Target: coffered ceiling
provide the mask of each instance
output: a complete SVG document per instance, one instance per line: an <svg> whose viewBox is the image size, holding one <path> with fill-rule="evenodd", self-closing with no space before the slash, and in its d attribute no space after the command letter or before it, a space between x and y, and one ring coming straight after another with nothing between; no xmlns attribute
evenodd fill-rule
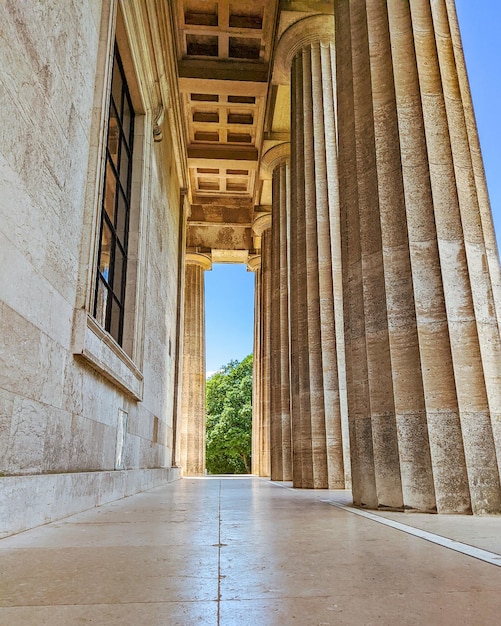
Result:
<svg viewBox="0 0 501 626"><path fill-rule="evenodd" d="M324 11L331 3L265 0L171 0L172 19L176 36L177 66L188 158L191 215L188 222L187 248L212 253L213 259L226 262L245 262L248 254L256 251L261 241L252 232L252 223L256 215L271 210L271 181L261 181L259 177L259 160L264 150L279 142L288 140L289 94L287 86L272 86L270 82L274 43L277 36L293 22L311 12Z"/></svg>

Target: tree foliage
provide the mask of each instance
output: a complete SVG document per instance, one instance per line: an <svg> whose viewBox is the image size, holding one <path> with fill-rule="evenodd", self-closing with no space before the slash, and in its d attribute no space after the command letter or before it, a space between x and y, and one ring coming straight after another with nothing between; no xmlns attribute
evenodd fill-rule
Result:
<svg viewBox="0 0 501 626"><path fill-rule="evenodd" d="M251 473L251 436L252 414L252 354L239 362L235 360L230 362L207 380L206 389L207 430L206 445L206 465L208 473L215 474L240 473Z"/></svg>

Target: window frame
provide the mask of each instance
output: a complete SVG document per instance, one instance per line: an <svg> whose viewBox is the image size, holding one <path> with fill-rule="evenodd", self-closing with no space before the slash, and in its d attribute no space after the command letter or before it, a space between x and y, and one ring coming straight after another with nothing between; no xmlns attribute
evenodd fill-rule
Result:
<svg viewBox="0 0 501 626"><path fill-rule="evenodd" d="M91 124L88 163L83 214L83 227L79 258L79 275L75 297L72 349L74 356L95 370L134 401L142 401L144 393L144 378L143 373L145 321L145 296L147 284L148 231L149 233L150 175L154 141L152 111L149 101L150 94L144 91L144 71L138 49L129 33L129 24L119 0L103 0ZM135 116L134 127L131 185L124 314L121 346L94 317L98 257L101 233L101 220L108 134L108 119L115 45L119 52Z"/></svg>
<svg viewBox="0 0 501 626"><path fill-rule="evenodd" d="M93 317L113 338L123 348L124 322L127 302L126 297L130 219L132 200L132 171L134 156L135 113L123 65L117 43L115 41L111 78L111 87L109 95L103 178L101 197L101 208L98 249L96 259L96 275L93 308ZM104 253L103 246L105 228L109 233L110 246L106 277L102 270ZM110 147L111 121L116 120L118 134L116 159L111 152ZM113 183L112 199L113 205L112 216L108 205L108 181L111 176ZM120 103L115 102L114 81L118 73L120 77ZM125 148L128 159L125 184L122 178L122 155ZM99 314L101 292L106 295L102 312ZM129 111L128 129L123 127L126 113L125 104ZM115 281L119 262L121 267L119 284ZM121 212L124 212L122 227L119 228ZM118 308L118 321L113 317ZM117 262L120 254L122 259Z"/></svg>

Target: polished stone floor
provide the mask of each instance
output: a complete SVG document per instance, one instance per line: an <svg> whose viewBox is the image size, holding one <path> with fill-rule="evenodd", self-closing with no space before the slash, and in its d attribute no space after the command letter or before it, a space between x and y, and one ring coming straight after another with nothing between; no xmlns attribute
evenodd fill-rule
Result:
<svg viewBox="0 0 501 626"><path fill-rule="evenodd" d="M127 626L222 625L251 626L404 625L500 625L501 621L501 545L501 517L475 518L386 513L367 516L343 507L350 500L345 492L296 490L258 478L185 479L0 541L0 625L5 626L69 626L85 624ZM440 544L444 536L455 540L454 549L478 547L473 557ZM409 533L427 531L426 539ZM398 529L387 524L403 523Z"/></svg>

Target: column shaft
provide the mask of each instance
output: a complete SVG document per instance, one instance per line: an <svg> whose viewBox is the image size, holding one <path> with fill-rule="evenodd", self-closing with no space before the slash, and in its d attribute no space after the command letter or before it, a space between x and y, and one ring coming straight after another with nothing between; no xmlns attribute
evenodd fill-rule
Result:
<svg viewBox="0 0 501 626"><path fill-rule="evenodd" d="M270 446L270 398L271 386L270 381L271 317L271 232L269 228L262 233L261 254L262 258L261 267L261 363L260 399L261 409L260 452L260 476L270 477L271 473Z"/></svg>
<svg viewBox="0 0 501 626"><path fill-rule="evenodd" d="M463 109L474 178L486 253L488 268L493 287L493 296L496 306L498 326L501 322L501 270L492 216L478 134L464 58L454 0L446 0L446 4L450 30L450 35L457 72L458 85L462 101L464 105Z"/></svg>
<svg viewBox="0 0 501 626"><path fill-rule="evenodd" d="M464 115L469 149L481 222L488 271L496 313L498 328L498 334L501 327L501 269L486 181L475 118L463 52L454 2L447 0L446 3L450 29L450 35L458 76L458 86L464 106ZM496 339L496 332L492 328L493 340L487 343L493 350L492 360L495 362L488 369L486 376L487 387L499 472L501 477L501 386L499 382L499 352L501 345ZM485 345L482 350L485 356ZM490 318L492 325L492 314ZM488 302L490 307L490 298Z"/></svg>
<svg viewBox="0 0 501 626"><path fill-rule="evenodd" d="M421 368L407 224L407 219L399 139L399 131L393 67L388 61L392 56L387 4L370 2L367 6L368 31L371 53L370 57L377 173L387 317L399 455L404 507L421 510L434 510L436 505L430 454L422 373Z"/></svg>
<svg viewBox="0 0 501 626"><path fill-rule="evenodd" d="M261 342L261 298L262 294L261 283L261 273L259 268L255 271L254 304L254 345L253 368L253 382L252 435L252 473L256 475L261 475L261 447L260 443L261 437L262 407L261 401L262 359L261 353L262 349Z"/></svg>
<svg viewBox="0 0 501 626"><path fill-rule="evenodd" d="M461 50L458 38L454 47L453 33L458 34L457 19L454 7L445 1L441 0L433 10L435 29L439 33L437 49L442 73L451 65L456 69L449 80L443 80L446 107L451 133L451 144L456 177L462 182L458 186L458 200L465 241L465 248L472 292L472 297L475 314L482 368L482 378L487 398L486 408L493 431L494 454L497 445L497 477L493 469L492 488L496 491L501 471L501 344L499 340L499 325L495 307L500 305L493 292L492 255L492 235L490 213L479 195L480 180L484 172L475 172L475 167L478 163L472 153L471 146L476 131L471 125L473 114L470 99L464 100L464 93L469 91L466 83L461 84L456 65ZM485 447L482 454L492 454ZM478 418L475 418L475 431L478 427Z"/></svg>
<svg viewBox="0 0 501 626"><path fill-rule="evenodd" d="M392 45L399 60L394 67L397 110L400 133L400 148L413 286L424 393L437 508L438 512L466 512L471 511L463 444L456 392L438 245L435 224L432 193L428 169L424 123L409 7L392 3L389 7L389 23Z"/></svg>
<svg viewBox="0 0 501 626"><path fill-rule="evenodd" d="M357 139L355 128L354 71L361 72L363 65L356 53L352 52L351 20L350 5L343 0L335 0L336 75L338 96L337 108L339 119L343 121L339 126L339 178L345 182L340 188L342 257L344 270L343 279L346 365L352 483L354 504L376 509L379 502L377 498L371 420L367 347L365 340L365 327L359 206L359 194L357 162Z"/></svg>
<svg viewBox="0 0 501 626"><path fill-rule="evenodd" d="M182 411L182 420L180 438L180 460L185 475L197 475L205 473L205 425L206 421L205 400L206 395L205 384L205 348L204 325L204 270L201 266L189 263L186 267L184 319Z"/></svg>
<svg viewBox="0 0 501 626"><path fill-rule="evenodd" d="M452 47L448 15L444 1L426 7L411 3L418 69L421 84L425 129L429 153L434 154L429 164L446 304L457 393L473 512L499 511L501 507L499 472L491 421L499 410L499 337L491 284L486 262L484 241L464 111Z"/></svg>
<svg viewBox="0 0 501 626"><path fill-rule="evenodd" d="M291 97L292 109L291 148L291 182L293 190L291 206L291 345L293 369L297 367L298 375L297 379L298 389L293 391L292 433L294 449L294 465L299 464L298 473L294 467L294 486L314 488L344 487L344 473L334 311L334 296L331 230L332 212L339 211L332 179L327 173L327 154L336 151L334 108L333 63L333 45L316 42L303 47L295 56L292 63ZM294 396L297 392L298 405L294 408Z"/></svg>
<svg viewBox="0 0 501 626"><path fill-rule="evenodd" d="M273 170L273 217L271 239L271 325L270 329L271 349L270 357L271 379L270 415L271 425L271 480L287 481L292 479L291 431L289 365L288 267L287 254L287 220L289 208L290 187L289 166L287 161L283 161Z"/></svg>
<svg viewBox="0 0 501 626"><path fill-rule="evenodd" d="M390 340L386 301L384 254L380 216L381 207L378 187L375 118L372 90L366 3L359 0L350 3L352 38L355 143L358 189L358 217L359 239L356 243L360 248L360 268L355 268L361 283L358 289L354 280L351 299L362 299L353 306L363 317L362 333L353 346L357 349L357 362L352 364L353 375L358 376L359 358L365 361L362 372L367 372L366 407L369 411L370 423L359 424L367 427L360 437L371 437L371 444L378 505L387 508L402 508L403 500L394 388L391 365ZM368 450L367 442L363 442L363 449ZM340 160L344 160L344 154L340 154Z"/></svg>

